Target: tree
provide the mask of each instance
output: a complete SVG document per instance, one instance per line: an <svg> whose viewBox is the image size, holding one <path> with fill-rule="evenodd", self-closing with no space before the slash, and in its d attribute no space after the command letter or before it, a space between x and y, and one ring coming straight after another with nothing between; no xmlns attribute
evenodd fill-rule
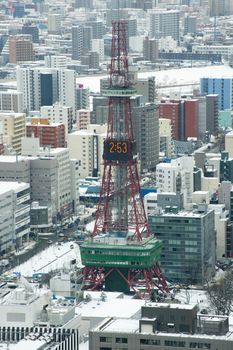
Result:
<svg viewBox="0 0 233 350"><path fill-rule="evenodd" d="M230 312L233 311L233 272L231 271L227 271L224 276L218 281L214 284L207 283L207 289L206 287L207 295L208 299L211 305L214 309L216 313L216 314L223 315L229 315Z"/></svg>

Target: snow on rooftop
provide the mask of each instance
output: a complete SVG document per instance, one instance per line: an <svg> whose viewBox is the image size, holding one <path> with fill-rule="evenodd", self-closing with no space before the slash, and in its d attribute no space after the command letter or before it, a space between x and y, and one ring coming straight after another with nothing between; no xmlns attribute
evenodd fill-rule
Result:
<svg viewBox="0 0 233 350"><path fill-rule="evenodd" d="M106 326L106 329L109 332L113 332L124 333L128 332L130 333L134 333L138 331L139 329L139 320L131 319L122 319L118 318L120 319L115 320ZM103 332L105 329L105 328L103 328Z"/></svg>
<svg viewBox="0 0 233 350"><path fill-rule="evenodd" d="M46 341L36 340L27 340L23 339L16 344L11 344L9 345L10 347L6 349L13 350L36 350L41 349L42 346L46 344Z"/></svg>
<svg viewBox="0 0 233 350"><path fill-rule="evenodd" d="M0 194L6 193L8 191L12 190L21 191L25 189L29 188L29 184L28 183L20 182L14 181L16 182L11 181L9 182L4 181L0 181Z"/></svg>
<svg viewBox="0 0 233 350"><path fill-rule="evenodd" d="M140 313L141 307L145 304L145 300L130 299L124 298L108 299L108 296L105 301L97 300L92 300L88 302L83 302L79 304L76 308L76 313L81 315L82 317L89 318L101 317L102 318L110 317L125 318L133 318L137 317L137 314Z"/></svg>

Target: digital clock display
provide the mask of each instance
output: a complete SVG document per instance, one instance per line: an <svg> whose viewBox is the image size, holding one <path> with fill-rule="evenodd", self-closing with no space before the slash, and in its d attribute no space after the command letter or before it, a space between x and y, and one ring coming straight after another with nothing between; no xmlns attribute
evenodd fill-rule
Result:
<svg viewBox="0 0 233 350"><path fill-rule="evenodd" d="M131 142L127 140L118 140L107 139L104 143L104 159L108 160L123 161L127 161L132 158L133 154L132 149L132 142Z"/></svg>

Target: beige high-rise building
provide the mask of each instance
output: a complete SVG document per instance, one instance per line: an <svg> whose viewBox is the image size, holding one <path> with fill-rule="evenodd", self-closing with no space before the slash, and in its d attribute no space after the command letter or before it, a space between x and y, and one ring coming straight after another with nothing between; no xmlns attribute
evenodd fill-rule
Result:
<svg viewBox="0 0 233 350"><path fill-rule="evenodd" d="M81 109L77 111L77 129L80 130L87 129L89 124L90 124L91 120L91 110Z"/></svg>
<svg viewBox="0 0 233 350"><path fill-rule="evenodd" d="M16 64L21 62L30 61L34 61L35 57L34 51L33 48L33 44L31 40L26 36L20 35L16 35L18 36L11 36L9 39L9 63Z"/></svg>
<svg viewBox="0 0 233 350"><path fill-rule="evenodd" d="M9 146L13 148L13 150L19 154L21 153L21 138L25 136L26 134L26 120L25 115L24 113L2 112L0 114L0 129L3 135L3 142Z"/></svg>
<svg viewBox="0 0 233 350"><path fill-rule="evenodd" d="M49 13L48 16L48 33L51 34L60 34L61 30L61 18L60 14L54 13Z"/></svg>

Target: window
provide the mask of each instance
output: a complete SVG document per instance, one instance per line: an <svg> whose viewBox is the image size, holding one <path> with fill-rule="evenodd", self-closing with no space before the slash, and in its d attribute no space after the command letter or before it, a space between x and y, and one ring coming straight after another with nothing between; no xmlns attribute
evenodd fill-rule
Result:
<svg viewBox="0 0 233 350"><path fill-rule="evenodd" d="M165 341L164 345L166 346L181 347L185 347L185 343L186 342L182 341L166 340Z"/></svg>
<svg viewBox="0 0 233 350"><path fill-rule="evenodd" d="M159 345L161 344L160 340L156 339L140 339L140 344L147 345Z"/></svg>
<svg viewBox="0 0 233 350"><path fill-rule="evenodd" d="M128 343L128 339L126 338L116 338L116 343L121 343L125 344Z"/></svg>
<svg viewBox="0 0 233 350"><path fill-rule="evenodd" d="M112 337L100 337L100 342L111 342L112 341Z"/></svg>
<svg viewBox="0 0 233 350"><path fill-rule="evenodd" d="M189 345L189 348L194 349L211 349L211 344L209 343L191 342Z"/></svg>

